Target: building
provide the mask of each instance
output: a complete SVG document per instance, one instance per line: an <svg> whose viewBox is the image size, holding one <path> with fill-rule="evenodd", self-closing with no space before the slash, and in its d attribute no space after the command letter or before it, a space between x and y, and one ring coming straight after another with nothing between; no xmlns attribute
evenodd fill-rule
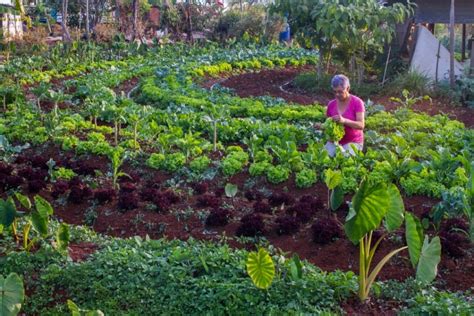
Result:
<svg viewBox="0 0 474 316"><path fill-rule="evenodd" d="M20 15L16 11L12 0L0 0L0 21L1 19L0 28L0 32L1 36L5 39L18 38L23 36L23 24Z"/></svg>

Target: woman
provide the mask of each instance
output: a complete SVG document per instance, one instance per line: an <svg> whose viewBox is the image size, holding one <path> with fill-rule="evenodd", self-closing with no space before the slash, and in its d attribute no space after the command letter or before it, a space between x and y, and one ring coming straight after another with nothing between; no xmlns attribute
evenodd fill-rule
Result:
<svg viewBox="0 0 474 316"><path fill-rule="evenodd" d="M350 87L349 79L344 75L335 75L330 82L335 95L335 99L329 102L327 107L326 116L343 125L345 130L345 133L343 137L339 142L340 147L343 152L347 152L352 155L355 154L354 149L359 150L363 149L364 136L363 132L365 124L364 119L364 114L365 110L364 103L361 99L356 96L349 93ZM332 158L336 153L336 145L332 142L327 142L325 147Z"/></svg>

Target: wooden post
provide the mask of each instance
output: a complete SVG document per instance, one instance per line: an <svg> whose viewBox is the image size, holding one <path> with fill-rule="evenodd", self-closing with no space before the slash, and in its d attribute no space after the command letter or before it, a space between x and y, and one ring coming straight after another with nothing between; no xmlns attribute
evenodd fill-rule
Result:
<svg viewBox="0 0 474 316"><path fill-rule="evenodd" d="M466 28L466 24L462 24L462 49L461 56L463 62L466 58Z"/></svg>
<svg viewBox="0 0 474 316"><path fill-rule="evenodd" d="M455 39L454 35L455 29L454 31L455 19L455 0L451 0L450 17L450 82L451 88L454 88L455 84L454 60L454 46L455 42L454 39Z"/></svg>
<svg viewBox="0 0 474 316"><path fill-rule="evenodd" d="M471 53L470 66L470 74L472 78L474 75L474 47L473 48L472 46L470 53ZM473 47L474 45L474 44L473 42Z"/></svg>

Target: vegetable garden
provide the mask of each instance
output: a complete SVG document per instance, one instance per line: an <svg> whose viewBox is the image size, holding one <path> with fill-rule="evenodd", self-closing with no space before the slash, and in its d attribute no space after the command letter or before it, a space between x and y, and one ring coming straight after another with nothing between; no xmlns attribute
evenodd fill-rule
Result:
<svg viewBox="0 0 474 316"><path fill-rule="evenodd" d="M53 46L46 53L25 57L15 57L1 66L0 153L0 277L2 316L23 313L28 315L171 314L338 314L471 315L474 311L472 298L474 221L474 134L472 128L441 114L432 116L413 110L406 104L387 112L379 105L366 102L365 150L349 157L339 152L331 159L324 147L325 141L341 139L344 130L327 117L324 104L303 105L267 95L241 98L220 79L264 71L316 69L320 63L317 50L237 43L227 47L215 44L189 46L184 44L146 46L121 42L101 47L90 42ZM313 127L322 122L322 130Z"/></svg>

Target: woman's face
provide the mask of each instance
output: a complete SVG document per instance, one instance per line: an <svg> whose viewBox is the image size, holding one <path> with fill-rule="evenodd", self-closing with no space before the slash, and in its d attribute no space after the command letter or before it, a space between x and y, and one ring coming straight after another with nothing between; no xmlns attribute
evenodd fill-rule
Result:
<svg viewBox="0 0 474 316"><path fill-rule="evenodd" d="M337 100L340 101L346 101L349 96L349 87L344 87L341 85L336 87L335 88L334 86L333 91Z"/></svg>

